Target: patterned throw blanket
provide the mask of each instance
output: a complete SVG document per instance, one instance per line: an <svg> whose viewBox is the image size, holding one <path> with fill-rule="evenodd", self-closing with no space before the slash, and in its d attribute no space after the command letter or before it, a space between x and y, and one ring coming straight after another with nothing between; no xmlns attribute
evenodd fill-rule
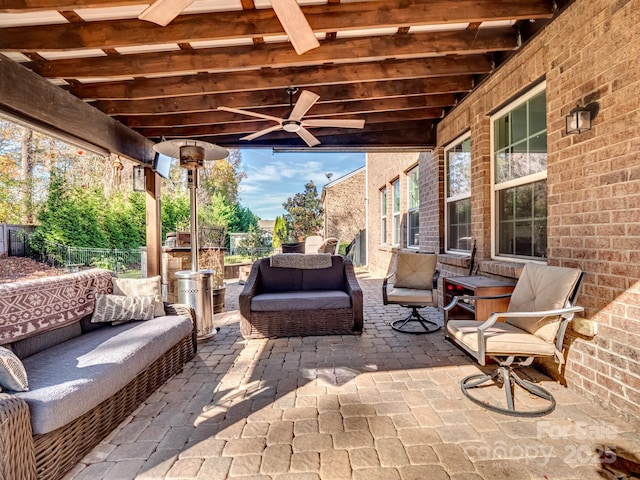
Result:
<svg viewBox="0 0 640 480"><path fill-rule="evenodd" d="M292 253L290 254L277 254L270 257L270 266L273 267L287 268L308 269L319 269L330 268L332 265L332 259L330 254L304 254Z"/></svg>
<svg viewBox="0 0 640 480"><path fill-rule="evenodd" d="M99 269L93 269L77 273L0 285L0 345L10 343L32 335L64 326L80 319L93 311L95 293L111 293L111 271Z"/></svg>

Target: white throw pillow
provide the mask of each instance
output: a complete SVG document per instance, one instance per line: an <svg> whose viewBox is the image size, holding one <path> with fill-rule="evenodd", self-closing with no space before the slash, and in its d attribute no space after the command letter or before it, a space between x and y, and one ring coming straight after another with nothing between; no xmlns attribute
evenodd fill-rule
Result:
<svg viewBox="0 0 640 480"><path fill-rule="evenodd" d="M109 322L113 324L118 324L136 320L150 320L154 318L154 295L142 296L127 296L103 294L95 294L95 305L91 321L93 323L100 323Z"/></svg>
<svg viewBox="0 0 640 480"><path fill-rule="evenodd" d="M161 294L161 276L144 278L112 278L113 295L136 296L141 296L154 295L154 316L157 317L166 315Z"/></svg>
<svg viewBox="0 0 640 480"><path fill-rule="evenodd" d="M21 360L10 350L4 347L0 347L0 387L7 390L17 392L29 391L27 375Z"/></svg>

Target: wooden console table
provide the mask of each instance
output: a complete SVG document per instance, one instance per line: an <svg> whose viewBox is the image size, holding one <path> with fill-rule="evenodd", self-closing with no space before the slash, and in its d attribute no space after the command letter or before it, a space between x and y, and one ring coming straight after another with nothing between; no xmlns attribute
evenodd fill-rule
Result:
<svg viewBox="0 0 640 480"><path fill-rule="evenodd" d="M460 277L454 277L444 278L444 306L448 305L453 299L454 296L461 296L465 295L474 296L485 296L507 294L512 292L517 282L509 280L498 280L493 278L480 276L462 276ZM480 300L459 301L458 305L448 314L453 318L465 318L483 321L487 319L492 312L505 312L509 303L509 298L507 298Z"/></svg>

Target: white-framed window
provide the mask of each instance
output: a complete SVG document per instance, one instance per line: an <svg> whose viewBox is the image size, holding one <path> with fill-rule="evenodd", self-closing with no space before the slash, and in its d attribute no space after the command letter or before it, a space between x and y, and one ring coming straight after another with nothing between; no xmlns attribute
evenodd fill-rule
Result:
<svg viewBox="0 0 640 480"><path fill-rule="evenodd" d="M447 251L470 252L471 248L471 145L470 132L450 143L445 149L445 179L446 183L445 208L445 237Z"/></svg>
<svg viewBox="0 0 640 480"><path fill-rule="evenodd" d="M492 248L494 257L528 260L544 260L547 256L547 139L546 116L546 84L542 83L491 117L492 138L492 207L493 211Z"/></svg>
<svg viewBox="0 0 640 480"><path fill-rule="evenodd" d="M380 222L381 227L380 236L380 244L387 244L387 191L386 187L380 190L380 209L381 213Z"/></svg>
<svg viewBox="0 0 640 480"><path fill-rule="evenodd" d="M392 233L392 245L399 245L401 236L400 233L401 222L400 211L401 198L400 185L400 180L398 179L392 182L392 214L393 218Z"/></svg>
<svg viewBox="0 0 640 480"><path fill-rule="evenodd" d="M416 166L407 173L407 246L417 248L419 244L419 180L418 167Z"/></svg>

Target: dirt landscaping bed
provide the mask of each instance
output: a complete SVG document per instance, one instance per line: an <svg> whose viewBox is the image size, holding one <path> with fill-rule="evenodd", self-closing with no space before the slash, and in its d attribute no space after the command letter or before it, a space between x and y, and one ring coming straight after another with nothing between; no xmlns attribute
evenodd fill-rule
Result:
<svg viewBox="0 0 640 480"><path fill-rule="evenodd" d="M50 266L44 263L41 263L29 258L15 257L0 257L0 283L10 283L23 280L33 279L59 275L67 273L66 269L61 269Z"/></svg>

